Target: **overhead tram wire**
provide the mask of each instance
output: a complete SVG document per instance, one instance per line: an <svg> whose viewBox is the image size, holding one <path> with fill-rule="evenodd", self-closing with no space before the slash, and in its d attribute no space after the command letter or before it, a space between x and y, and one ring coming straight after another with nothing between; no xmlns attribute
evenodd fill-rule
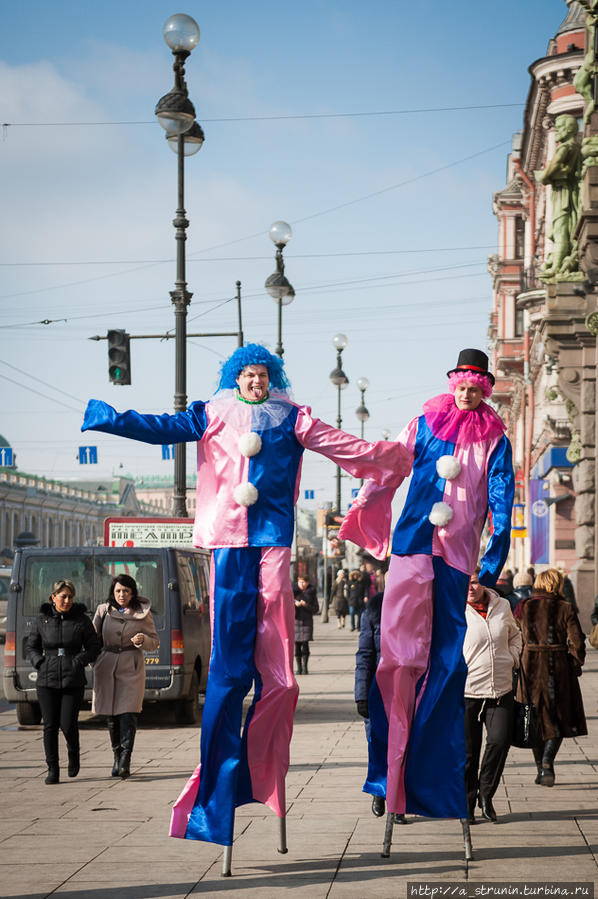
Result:
<svg viewBox="0 0 598 899"><path fill-rule="evenodd" d="M495 244L487 245L475 245L460 247L435 247L407 248L391 250L378 250L333 252L319 253L287 254L288 259L304 259L350 257L418 254L493 249ZM174 259L162 260L97 260L65 261L59 260L31 262L27 261L17 262L0 262L0 267L27 267L115 265L149 265L173 263ZM212 262L227 262L266 261L270 260L272 256L239 256L237 257L215 257L190 260L197 263Z"/></svg>
<svg viewBox="0 0 598 899"><path fill-rule="evenodd" d="M359 284L368 283L368 289L376 289L397 286L408 286L445 280L453 280L462 278L481 277L485 272L454 275L445 275L441 278L425 278L406 282L396 285L384 283L371 284L375 281L386 281L392 278L403 278L421 274L450 271L459 268L475 266L486 266L486 261L475 262L453 266L413 271L350 281L332 282L321 284L308 285L300 288L302 293L312 293L318 291L325 291L329 293L342 293L360 289ZM6 330L64 322L110 317L115 313L92 313L85 315L63 317L56 319L47 319L35 321L0 325L0 330ZM244 292L243 300L263 299L263 290L256 289ZM233 301L237 297L230 297L222 301L216 300L198 300L194 305L218 302L217 308ZM163 311L163 306L131 310L127 313L132 315L144 313L148 311ZM208 310L195 316L191 320L201 317L213 310Z"/></svg>
<svg viewBox="0 0 598 899"><path fill-rule="evenodd" d="M371 284L372 288L390 286L385 284L372 284L372 282L387 281L393 278L405 278L420 274L450 271L460 268L486 265L485 261L467 263L444 267L395 273L390 275L376 276L369 278L309 285L300 288L303 293L310 293L316 291L343 292L354 289L363 283ZM65 322L109 317L115 313L93 313L85 315L61 317L57 319L47 319L29 322L0 325L0 330L51 324L58 322ZM216 309L233 301L237 297L229 297L222 300L200 300L196 303L217 303ZM263 298L262 289L244 292L244 300ZM138 314L150 311L163 311L163 306L149 307L144 309L130 310L128 314ZM439 280L433 278L407 282L405 286ZM457 278L476 277L485 273L474 273L466 275L458 275ZM207 310L195 316L192 320L203 316L213 310ZM450 274L446 279L455 279Z"/></svg>
<svg viewBox="0 0 598 899"><path fill-rule="evenodd" d="M50 384L45 380L40 379L33 375L4 360L0 360L0 363L21 375L39 383L64 396L84 405L85 405L85 401Z"/></svg>
<svg viewBox="0 0 598 899"><path fill-rule="evenodd" d="M504 108L524 107L520 101L516 103L486 104L442 107L419 108L398 110L366 111L356 111L345 113L320 113L229 117L209 119L202 119L206 123L213 124L258 121L273 121L370 117L434 113L462 111L475 111ZM56 127L133 126L155 125L155 120L126 120L122 121L86 122L10 122L0 123L3 129L14 127Z"/></svg>
<svg viewBox="0 0 598 899"><path fill-rule="evenodd" d="M82 403L80 407L76 408L68 405L60 400L42 393L31 387L29 387L2 374L0 374L0 378L10 383L37 395L45 399L60 405L69 410L81 414L84 408L85 403Z"/></svg>
<svg viewBox="0 0 598 899"><path fill-rule="evenodd" d="M302 223L381 195L427 178L502 147L512 144L510 140L506 140L499 143L437 168L381 189L371 193L320 211L299 219L295 219L292 224ZM4 299L34 294L50 290L64 289L66 287L77 286L109 278L116 277L164 263L160 262L137 267L128 270L116 272L62 285L14 294L0 295L0 299ZM203 253L249 240L262 235L262 230L253 234L187 254L188 260Z"/></svg>

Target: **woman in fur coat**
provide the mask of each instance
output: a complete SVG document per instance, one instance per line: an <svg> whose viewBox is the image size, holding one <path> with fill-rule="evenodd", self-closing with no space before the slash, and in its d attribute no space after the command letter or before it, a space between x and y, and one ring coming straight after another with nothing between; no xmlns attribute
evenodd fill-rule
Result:
<svg viewBox="0 0 598 899"><path fill-rule="evenodd" d="M555 783L554 760L563 738L587 735L587 729L581 693L578 681L585 658L585 637L574 609L561 595L562 575L555 569L549 569L536 576L532 596L520 605L520 623L523 640L522 667L525 677L519 680L517 695L518 701L526 701L526 682L530 697L537 709L543 742L533 750L537 768L536 784L551 787Z"/></svg>
<svg viewBox="0 0 598 899"><path fill-rule="evenodd" d="M124 778L130 776L130 762L135 739L137 714L141 711L145 687L145 663L143 651L154 651L159 647L159 641L150 609L150 601L138 595L136 581L128 575L119 575L114 580L110 589L108 601L98 606L93 622L97 632L102 635L103 649L94 667L94 685L92 709L94 713L107 716L108 726L114 757L112 776Z"/></svg>

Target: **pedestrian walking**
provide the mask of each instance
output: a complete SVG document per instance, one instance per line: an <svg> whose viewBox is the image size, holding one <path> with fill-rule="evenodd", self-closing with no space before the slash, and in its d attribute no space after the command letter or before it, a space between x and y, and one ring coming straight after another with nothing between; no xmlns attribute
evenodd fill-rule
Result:
<svg viewBox="0 0 598 899"><path fill-rule="evenodd" d="M514 576L513 583L513 591L506 596L513 612L521 602L527 599L531 596L533 584L533 577L528 573L519 572Z"/></svg>
<svg viewBox="0 0 598 899"><path fill-rule="evenodd" d="M309 642L313 640L313 616L319 612L319 606L316 591L306 576L299 576L296 589L294 589L295 609L295 654L297 673L301 675L308 675Z"/></svg>
<svg viewBox="0 0 598 899"><path fill-rule="evenodd" d="M513 711L513 671L518 667L522 641L521 634L512 614L509 602L495 591L479 583L479 569L470 578L466 609L466 630L463 652L468 671L465 687L465 730L466 752L465 777L469 822L475 824L476 799L483 817L496 823L497 817L492 801L499 784L509 752ZM486 732L485 750L480 766L480 756L484 728Z"/></svg>
<svg viewBox="0 0 598 899"><path fill-rule="evenodd" d="M71 580L59 579L53 585L49 601L41 606L39 615L34 619L26 644L26 657L37 672L36 691L42 715L44 748L47 767L46 784L57 784L60 778L58 733L61 729L66 741L68 754L68 777L76 777L80 769L80 742L78 726L78 717L84 695L86 680L85 668L97 658L100 652L101 644L84 605L74 602L76 588Z"/></svg>
<svg viewBox="0 0 598 899"><path fill-rule="evenodd" d="M585 660L585 637L572 604L564 599L561 592L563 576L557 569L547 569L536 576L531 597L520 605L520 623L523 640L521 663L523 676L518 679L517 699L522 702L530 700L536 705L542 740L533 750L537 769L536 784L552 788L555 782L554 761L563 739L588 734L582 698L578 680Z"/></svg>
<svg viewBox="0 0 598 899"><path fill-rule="evenodd" d="M130 767L137 726L137 716L142 710L145 687L145 664L143 651L152 652L158 648L159 641L150 609L150 599L138 595L136 580L128 575L122 574L113 579L107 602L98 606L93 621L95 629L102 638L102 651L94 667L94 681L92 711L97 714L106 716L113 755L112 777L126 778L130 776Z"/></svg>
<svg viewBox="0 0 598 899"><path fill-rule="evenodd" d="M361 617L366 602L369 597L364 580L361 573L358 569L354 569L350 575L348 586L348 600L351 631L359 630Z"/></svg>
<svg viewBox="0 0 598 899"><path fill-rule="evenodd" d="M331 600L337 619L337 628L344 628L346 623L346 618L349 613L348 594L348 582L345 571L342 567L338 572L331 591Z"/></svg>

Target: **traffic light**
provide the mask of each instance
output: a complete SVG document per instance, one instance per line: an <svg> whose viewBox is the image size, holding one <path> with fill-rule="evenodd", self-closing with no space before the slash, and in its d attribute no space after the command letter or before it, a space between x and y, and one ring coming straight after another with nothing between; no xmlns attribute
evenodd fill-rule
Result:
<svg viewBox="0 0 598 899"><path fill-rule="evenodd" d="M130 335L121 329L114 329L107 332L109 365L109 378L112 383L120 385L131 385Z"/></svg>

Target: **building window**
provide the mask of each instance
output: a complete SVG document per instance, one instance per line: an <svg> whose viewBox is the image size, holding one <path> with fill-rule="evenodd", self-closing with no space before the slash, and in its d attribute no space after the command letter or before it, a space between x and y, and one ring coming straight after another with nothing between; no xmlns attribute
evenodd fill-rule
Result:
<svg viewBox="0 0 598 899"><path fill-rule="evenodd" d="M515 337L522 337L524 333L524 310L519 308L516 305L515 314Z"/></svg>
<svg viewBox="0 0 598 899"><path fill-rule="evenodd" d="M516 217L515 222L515 259L523 259L525 254L525 223L522 217Z"/></svg>

